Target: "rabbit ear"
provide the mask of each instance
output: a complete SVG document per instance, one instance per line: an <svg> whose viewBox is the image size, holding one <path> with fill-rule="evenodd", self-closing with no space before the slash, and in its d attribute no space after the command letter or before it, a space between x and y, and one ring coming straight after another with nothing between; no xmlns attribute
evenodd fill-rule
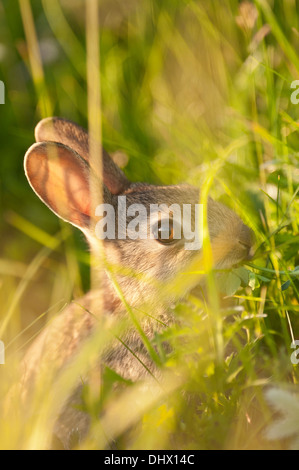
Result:
<svg viewBox="0 0 299 470"><path fill-rule="evenodd" d="M64 144L77 152L85 161L89 162L89 139L88 134L83 128L72 122L67 120L55 117L51 117L40 121L35 130L35 134L36 142L41 142L50 141ZM115 164L106 151L103 148L103 181L104 183L111 193L117 195L123 193L131 184L119 167ZM96 175L100 173L96 168L92 168Z"/></svg>
<svg viewBox="0 0 299 470"><path fill-rule="evenodd" d="M91 213L90 180L90 169L88 163L83 160L80 155L73 150L63 144L47 142L35 144L26 152L24 164L25 170L28 181L35 192L39 197L56 215L65 220L82 229L88 228L92 217ZM111 203L112 196L104 185L104 202Z"/></svg>

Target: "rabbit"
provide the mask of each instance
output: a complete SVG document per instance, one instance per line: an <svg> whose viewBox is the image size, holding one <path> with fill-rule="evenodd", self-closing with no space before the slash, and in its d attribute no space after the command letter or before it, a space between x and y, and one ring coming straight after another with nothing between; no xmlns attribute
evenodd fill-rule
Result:
<svg viewBox="0 0 299 470"><path fill-rule="evenodd" d="M96 316L117 319L126 319L128 314L125 305L134 310L147 305L152 316L141 317L140 323L147 338L152 339L156 332L176 321L168 307L171 303L185 296L198 283L198 279L191 277L172 290L167 288L176 277L194 263L201 263L202 250L186 250L181 238L172 239L173 226L168 226L169 236L163 236L158 221L154 219L155 236L144 239L133 239L126 237L99 240L96 234L97 218L91 211L90 181L92 176L103 189L103 202L115 208L115 218L119 218L118 207L121 196L125 196L127 206L141 203L147 212L146 229L152 230L149 214L151 205L163 203L167 206L189 204L192 209L192 226L194 227L194 208L199 200L199 189L185 184L170 186L158 186L146 183L132 183L103 148L103 172L91 166L89 155L89 137L87 132L77 124L61 118L52 117L40 121L35 130L36 143L26 153L24 163L25 173L30 185L39 198L58 216L81 230L93 251L114 267L112 280L110 270L101 268L99 285L76 302L71 304L46 327L29 348L22 363L23 370L22 389L25 399L29 396L42 367L55 364L55 373L65 369L95 330L97 323ZM215 268L228 268L248 258L253 246L253 233L233 211L209 197L207 212L209 233ZM105 364L127 380L138 381L150 373L155 373L155 368L137 328L131 325L123 334L121 342L116 340L102 355L99 364ZM74 387L74 394L62 409L55 425L55 434L65 449L71 448L71 436L75 429L82 440L88 431L89 417L71 405L80 400L80 386L78 377L78 387ZM126 223L125 234L128 227L129 219ZM97 176L102 173L102 180Z"/></svg>

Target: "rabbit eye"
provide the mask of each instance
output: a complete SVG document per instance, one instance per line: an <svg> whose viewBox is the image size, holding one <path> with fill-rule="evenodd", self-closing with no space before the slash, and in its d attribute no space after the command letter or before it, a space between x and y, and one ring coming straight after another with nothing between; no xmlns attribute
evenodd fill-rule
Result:
<svg viewBox="0 0 299 470"><path fill-rule="evenodd" d="M173 220L169 220L169 224L162 223L162 220L159 220L159 221L154 232L155 232L155 237L161 244L168 245L178 241L178 240L175 236L175 229Z"/></svg>

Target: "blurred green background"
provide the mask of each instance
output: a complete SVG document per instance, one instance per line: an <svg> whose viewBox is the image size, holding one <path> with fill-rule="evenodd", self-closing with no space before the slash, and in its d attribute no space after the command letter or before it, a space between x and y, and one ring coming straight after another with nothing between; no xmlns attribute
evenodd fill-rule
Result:
<svg viewBox="0 0 299 470"><path fill-rule="evenodd" d="M299 162L298 146L299 106L291 102L291 83L299 77L299 2L295 0L275 0L250 2L233 0L100 0L101 85L104 146L123 167L130 180L169 184L187 182L201 187L216 163L222 161L211 188L211 195L231 206L255 231L260 249L256 265L272 271L271 276L248 288L244 294L250 297L245 306L247 314L267 313L268 317L249 326L251 340L263 333L276 362L270 366L270 355L265 362L269 367L267 374L296 383L298 378L288 361L292 333L299 338L299 278L275 275L275 270L294 270L299 263L298 206ZM0 137L1 147L0 170L0 324L6 317L3 339L9 342L51 306L58 306L87 290L89 285L89 268L85 241L77 231L61 223L38 199L29 186L23 171L23 156L34 140L34 127L44 115L62 116L87 127L86 45L85 2L81 0L35 0L30 3L42 61L43 77L36 77L30 61L30 47L26 38L20 6L25 0L0 0L0 78L6 86L6 104L0 106ZM273 310L267 310L268 303L255 303L254 298L270 299ZM24 335L23 343L33 335L31 330ZM213 446L207 437L206 447ZM41 327L34 325L33 332Z"/></svg>

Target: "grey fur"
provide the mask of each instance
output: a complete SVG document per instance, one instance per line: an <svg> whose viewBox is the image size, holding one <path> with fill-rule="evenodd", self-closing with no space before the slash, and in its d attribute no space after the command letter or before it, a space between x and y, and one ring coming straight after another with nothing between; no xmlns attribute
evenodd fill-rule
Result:
<svg viewBox="0 0 299 470"><path fill-rule="evenodd" d="M61 208L57 192L61 186L56 186L55 165L65 165L61 171L66 183L68 178L67 164L72 161L72 171L79 179L78 188L86 194L85 184L92 170L97 175L97 168L89 168L88 135L82 128L71 122L57 118L50 118L39 123L36 129L36 144L28 150L25 159L25 171L30 184L39 197L59 216L80 228L86 236L93 250L97 252L99 242L94 235L94 220L90 213L87 219L85 207L81 200L75 200L71 209L67 214L66 198L61 197ZM189 278L189 285L183 284L181 292L169 290L169 295L165 295L166 287L202 254L185 250L178 244L165 246L154 240L127 240L110 240L104 242L105 255L108 263L125 267L129 273L115 272L117 282L128 304L134 309L148 304L153 315L168 325L175 320L168 311L168 305L178 297L182 297L199 282L195 276ZM91 292L77 302L84 307L72 304L44 330L29 349L23 362L24 372L23 379L24 397L28 396L43 366L56 363L58 372L65 368L91 334L95 327L95 317L90 314L111 316L117 318L125 318L125 309L107 273L102 276L102 283L96 291ZM141 203L149 210L150 204L191 204L193 208L199 201L199 189L188 185L166 186L156 186L144 183L131 183L112 161L108 154L103 152L103 163L104 201L111 203L117 211L117 195L126 195L128 204ZM252 244L252 233L232 210L209 198L208 207L208 223L215 264L227 269L247 257ZM109 366L126 379L135 381L145 376L148 372L128 349L116 341L103 355L101 362ZM88 418L84 413L74 409L71 405L79 400L79 387L63 409L55 427L55 432L66 448L70 446L71 433L74 428L84 437L88 429ZM131 326L122 338L152 373L157 373L137 331ZM162 323L145 316L140 321L148 339L153 338L156 331L162 329ZM50 159L50 150L56 148L60 161ZM43 181L39 179L41 165L43 165Z"/></svg>

